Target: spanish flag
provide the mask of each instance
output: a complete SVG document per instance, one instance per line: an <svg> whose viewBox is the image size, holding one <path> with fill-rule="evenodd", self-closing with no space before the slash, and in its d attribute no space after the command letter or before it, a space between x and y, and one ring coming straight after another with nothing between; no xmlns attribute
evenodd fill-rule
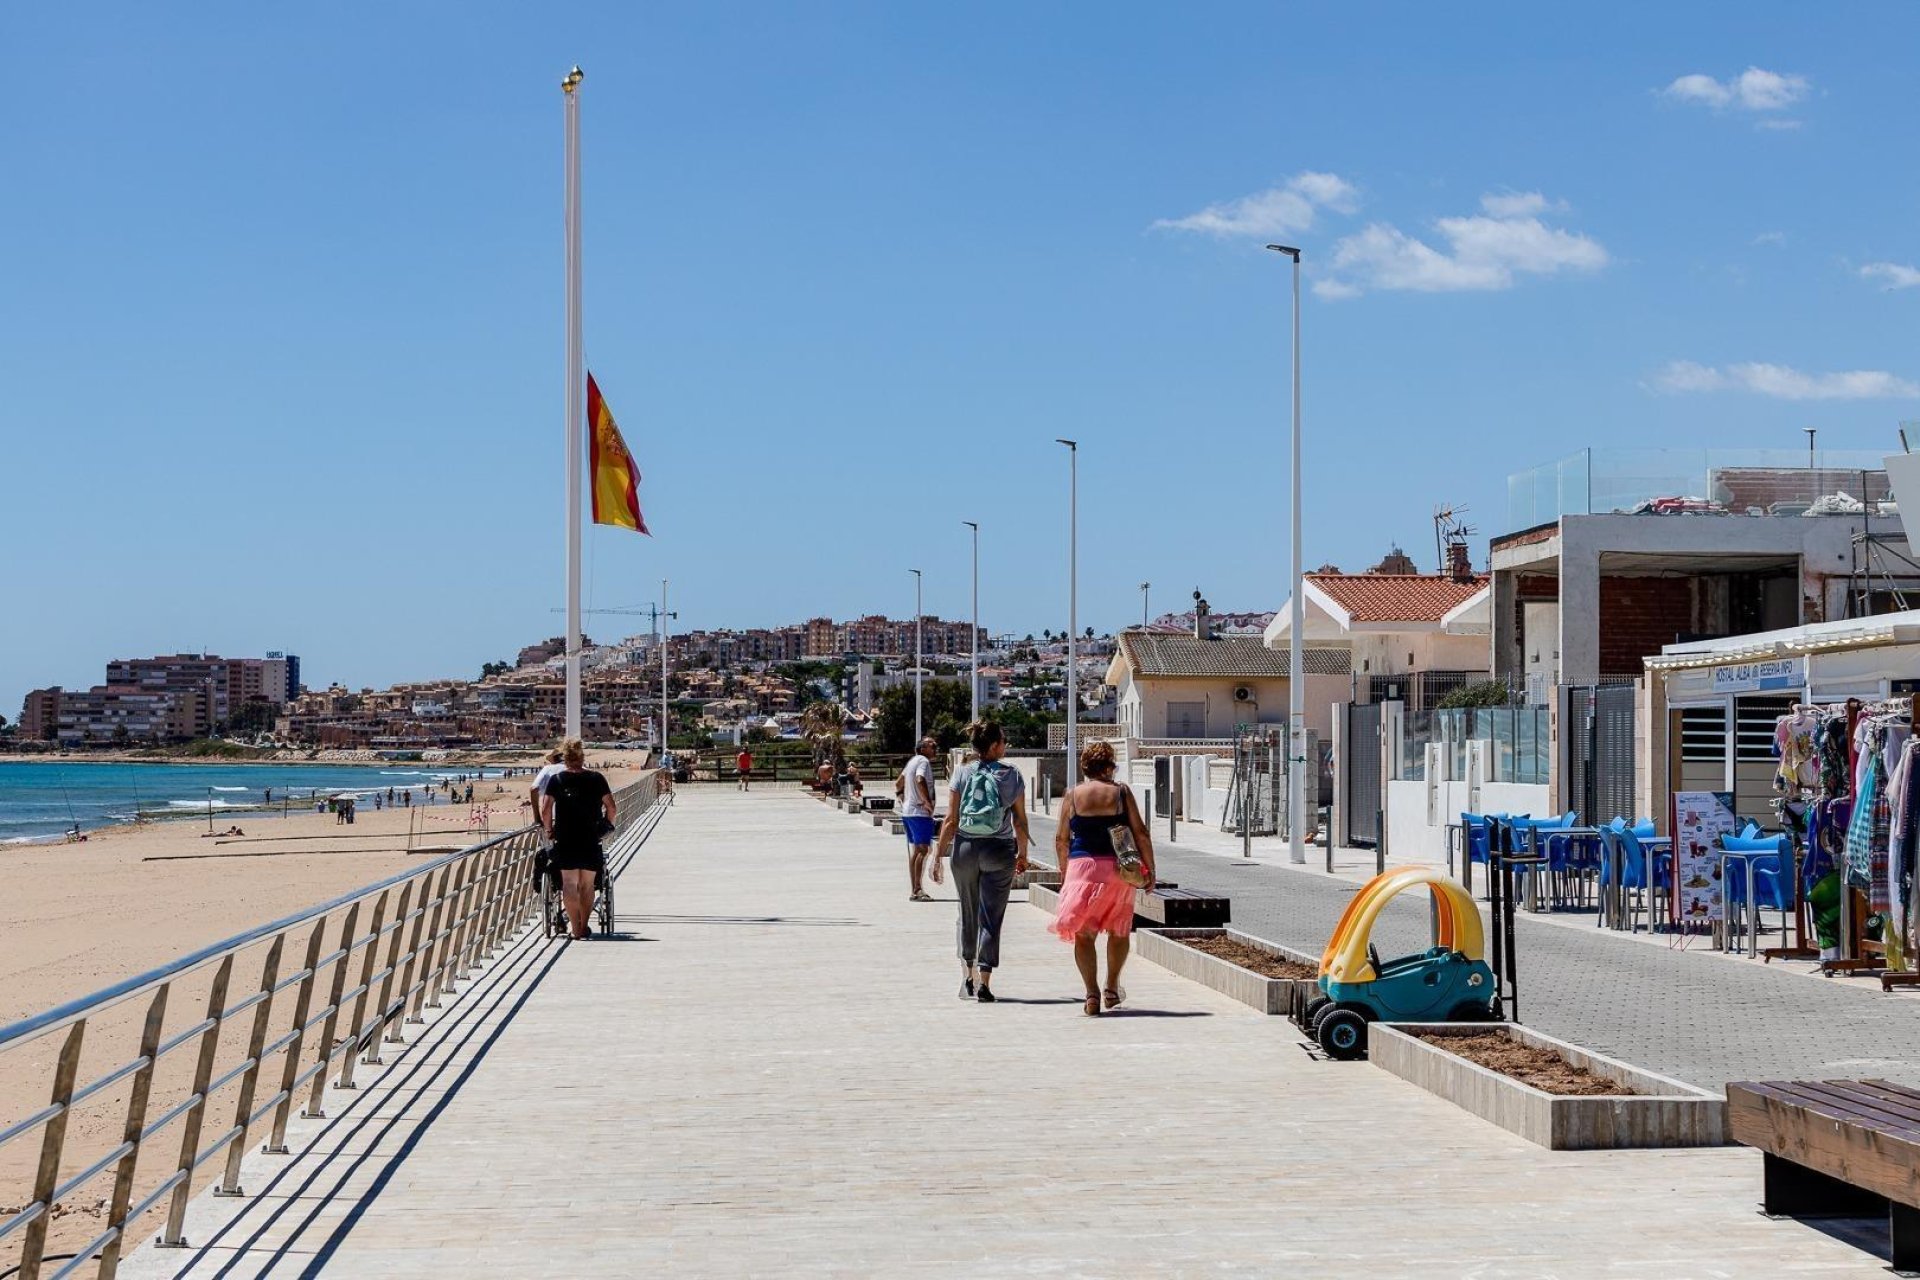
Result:
<svg viewBox="0 0 1920 1280"><path fill-rule="evenodd" d="M590 372L587 381L593 522L630 529L651 536L639 506L637 491L640 473Z"/></svg>

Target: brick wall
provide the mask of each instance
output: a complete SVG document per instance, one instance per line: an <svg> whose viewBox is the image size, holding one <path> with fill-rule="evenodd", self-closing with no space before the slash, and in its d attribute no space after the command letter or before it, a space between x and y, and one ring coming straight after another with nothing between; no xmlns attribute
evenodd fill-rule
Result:
<svg viewBox="0 0 1920 1280"><path fill-rule="evenodd" d="M1696 580L1689 578L1629 577L1602 577L1600 584L1599 641L1599 669L1601 676L1644 674L1643 658L1659 653L1663 645L1673 643L1682 633L1695 633L1702 629L1697 620Z"/></svg>

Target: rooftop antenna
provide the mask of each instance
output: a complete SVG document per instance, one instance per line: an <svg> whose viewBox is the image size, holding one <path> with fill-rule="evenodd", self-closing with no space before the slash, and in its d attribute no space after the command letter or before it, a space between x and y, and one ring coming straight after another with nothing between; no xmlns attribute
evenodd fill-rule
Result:
<svg viewBox="0 0 1920 1280"><path fill-rule="evenodd" d="M1809 470L1815 469L1815 442L1817 434L1817 427L1804 427L1803 430L1808 438L1808 462Z"/></svg>
<svg viewBox="0 0 1920 1280"><path fill-rule="evenodd" d="M1458 518L1468 509L1465 505L1436 507L1434 518L1438 572L1458 577L1470 573L1470 560L1466 553L1467 540L1477 531Z"/></svg>

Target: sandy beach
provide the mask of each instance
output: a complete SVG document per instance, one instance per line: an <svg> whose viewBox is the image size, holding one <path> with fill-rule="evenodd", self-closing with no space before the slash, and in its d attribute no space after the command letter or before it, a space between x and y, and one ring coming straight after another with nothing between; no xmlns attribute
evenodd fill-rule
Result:
<svg viewBox="0 0 1920 1280"><path fill-rule="evenodd" d="M207 836L205 819L158 822L94 831L85 842L10 845L0 855L0 1026L48 1009L207 946L471 844L527 824L527 777L477 782L474 806L444 804L377 811L362 805L352 826L339 824L331 813L222 812L215 826L240 826L244 837ZM0 1054L0 1130L46 1103L58 1035ZM132 1057L147 998L121 1004L89 1020L81 1081ZM96 1155L114 1141L124 1117L124 1091L111 1090L73 1116L67 1150ZM26 1203L40 1141L29 1136L0 1147L0 1210ZM98 1218L86 1210L111 1186L108 1178L76 1194L76 1205L54 1225L58 1236L76 1244L97 1230ZM168 1028L189 1025L205 1003L210 971L179 985L170 997ZM191 1054L177 1053L155 1079L155 1103L181 1096L178 1067L190 1069ZM617 790L641 773L625 760L594 760ZM235 970L235 986L259 980L259 959L244 955ZM223 1040L222 1061L244 1054ZM152 1217L142 1224L143 1237L159 1225Z"/></svg>

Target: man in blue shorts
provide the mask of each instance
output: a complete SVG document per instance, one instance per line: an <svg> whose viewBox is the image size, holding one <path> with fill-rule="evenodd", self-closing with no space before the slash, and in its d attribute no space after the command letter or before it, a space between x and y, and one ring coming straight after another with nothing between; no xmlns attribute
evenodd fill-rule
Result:
<svg viewBox="0 0 1920 1280"><path fill-rule="evenodd" d="M922 877L936 833L933 805L934 801L932 761L940 749L932 737L921 738L914 755L909 758L900 775L898 789L902 803L902 814L906 837L910 847L910 873L911 901L933 901L922 887ZM943 878L937 861L931 873L936 884Z"/></svg>

